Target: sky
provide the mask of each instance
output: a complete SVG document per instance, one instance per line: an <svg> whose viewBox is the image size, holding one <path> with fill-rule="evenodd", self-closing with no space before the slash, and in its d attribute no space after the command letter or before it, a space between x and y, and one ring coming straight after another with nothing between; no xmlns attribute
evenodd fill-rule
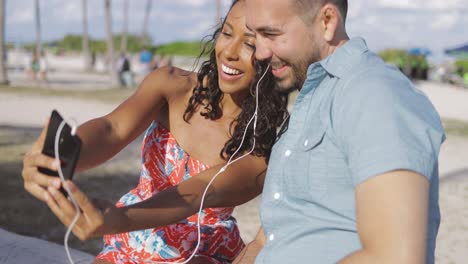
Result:
<svg viewBox="0 0 468 264"><path fill-rule="evenodd" d="M440 57L445 48L452 48L468 43L468 0L349 0L349 9L347 23L347 31L351 37L361 36L365 38L371 50L378 51L387 48L403 48L422 47L429 48L433 53L433 57ZM198 40L212 32L216 21L215 0L153 0L152 8L149 25L149 32L155 44L161 44L179 40ZM42 37L44 41L61 39L65 34L82 34L82 0L40 0L42 33ZM6 2L6 41L20 43L31 42L35 40L35 25L34 0L11 0ZM89 33L92 38L105 39L105 28L104 0L88 0L88 13ZM129 0L129 33L141 34L146 0ZM112 0L113 32L118 33L122 31L123 25L123 0ZM223 14L228 10L231 0L223 0Z"/></svg>

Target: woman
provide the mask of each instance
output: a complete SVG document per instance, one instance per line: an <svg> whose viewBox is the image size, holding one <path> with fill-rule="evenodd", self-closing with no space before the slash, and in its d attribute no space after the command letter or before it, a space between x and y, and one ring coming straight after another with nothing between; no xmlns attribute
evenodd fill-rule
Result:
<svg viewBox="0 0 468 264"><path fill-rule="evenodd" d="M276 131L286 116L287 96L273 90L272 77L268 77L260 84L258 119L255 135L248 123L256 108L254 95L259 66L254 64L254 35L245 27L244 0L233 3L226 19L213 36L214 50L210 52L210 59L203 63L198 74L188 72L175 68L164 68L156 70L147 77L134 94L109 115L89 121L78 128L78 134L83 142L82 152L77 166L78 170L90 168L108 160L150 126L146 133L142 148L142 169L138 186L120 199L116 206L100 206L101 210L97 209L76 186L67 183L80 205L83 215L73 231L81 239L104 235L104 250L99 254L95 263L142 263L146 261L183 261L191 255L197 243L197 214L203 192L209 181L235 152L243 138L244 130L248 127L245 140L235 158L247 153L253 146L255 136L255 148L251 154L228 167L224 173L214 181L206 196L201 218L201 243L197 252L198 260L204 263L230 263L244 246L234 219L231 215L234 206L244 203L261 193L266 162L277 135ZM57 180L38 173L37 166L55 169L53 159L39 154L45 131L29 154L25 156L23 174L26 189L38 198L46 201L50 208L65 225L69 225L75 214L73 207L57 190L60 184ZM42 186L49 186L46 192Z"/></svg>

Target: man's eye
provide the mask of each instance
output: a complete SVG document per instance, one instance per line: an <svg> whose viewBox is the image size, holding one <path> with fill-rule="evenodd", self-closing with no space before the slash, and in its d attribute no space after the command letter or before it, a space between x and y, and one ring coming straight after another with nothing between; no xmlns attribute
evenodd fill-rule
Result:
<svg viewBox="0 0 468 264"><path fill-rule="evenodd" d="M267 38L273 38L277 36L278 34L274 32L264 32L262 35Z"/></svg>

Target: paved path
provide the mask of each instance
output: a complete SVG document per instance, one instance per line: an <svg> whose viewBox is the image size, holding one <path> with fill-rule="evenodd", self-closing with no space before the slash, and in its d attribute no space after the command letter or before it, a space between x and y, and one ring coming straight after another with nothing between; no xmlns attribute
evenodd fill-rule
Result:
<svg viewBox="0 0 468 264"><path fill-rule="evenodd" d="M0 228L0 264L20 264L24 263L33 264L68 264L66 253L63 246L35 238L31 237L21 236L8 232ZM94 258L89 254L71 249L71 256L75 264L85 264L90 263Z"/></svg>
<svg viewBox="0 0 468 264"><path fill-rule="evenodd" d="M80 100L62 97L47 97L21 94L21 95L8 93L6 94L2 94L0 89L0 124L4 125L19 126L43 126L43 125L53 109L57 109L65 118L73 118L80 124L94 117L100 116L112 111L118 104L104 103L88 100Z"/></svg>

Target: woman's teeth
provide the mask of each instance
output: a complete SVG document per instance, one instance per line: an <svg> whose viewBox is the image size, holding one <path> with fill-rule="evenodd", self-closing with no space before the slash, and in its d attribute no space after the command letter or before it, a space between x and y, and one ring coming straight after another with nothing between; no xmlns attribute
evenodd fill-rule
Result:
<svg viewBox="0 0 468 264"><path fill-rule="evenodd" d="M222 70L225 73L231 75L237 75L241 73L239 70L233 69L228 67L223 64L221 64Z"/></svg>

